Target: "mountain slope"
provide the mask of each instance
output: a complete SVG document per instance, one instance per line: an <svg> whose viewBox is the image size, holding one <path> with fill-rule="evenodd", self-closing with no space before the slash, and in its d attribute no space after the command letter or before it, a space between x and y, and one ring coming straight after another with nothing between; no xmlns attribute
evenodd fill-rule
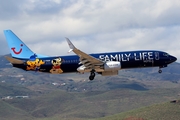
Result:
<svg viewBox="0 0 180 120"><path fill-rule="evenodd" d="M1 120L31 120L35 118L33 117L23 110L22 110L11 105L1 100L0 101L0 116Z"/></svg>
<svg viewBox="0 0 180 120"><path fill-rule="evenodd" d="M111 116L105 117L106 118L95 119L98 120L179 120L180 118L180 105L179 101L178 103L171 103L170 102L166 103L158 104L142 108L137 109L122 113Z"/></svg>

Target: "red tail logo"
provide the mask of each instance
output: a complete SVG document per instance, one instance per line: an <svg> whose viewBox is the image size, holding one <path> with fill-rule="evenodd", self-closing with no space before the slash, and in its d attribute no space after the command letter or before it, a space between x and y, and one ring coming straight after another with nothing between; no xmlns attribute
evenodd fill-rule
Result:
<svg viewBox="0 0 180 120"><path fill-rule="evenodd" d="M22 48L18 51L14 50L17 48L14 47L12 48L11 48L14 53L16 54L20 54L22 52ZM19 45L22 47L23 45L24 44Z"/></svg>

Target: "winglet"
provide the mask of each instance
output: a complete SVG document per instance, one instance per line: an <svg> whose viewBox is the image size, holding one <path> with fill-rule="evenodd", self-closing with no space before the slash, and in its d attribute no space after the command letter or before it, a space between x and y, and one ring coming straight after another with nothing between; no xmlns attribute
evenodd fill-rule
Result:
<svg viewBox="0 0 180 120"><path fill-rule="evenodd" d="M74 50L75 48L76 50L76 48L68 38L66 38L66 40L70 48L71 49L67 52L70 52Z"/></svg>

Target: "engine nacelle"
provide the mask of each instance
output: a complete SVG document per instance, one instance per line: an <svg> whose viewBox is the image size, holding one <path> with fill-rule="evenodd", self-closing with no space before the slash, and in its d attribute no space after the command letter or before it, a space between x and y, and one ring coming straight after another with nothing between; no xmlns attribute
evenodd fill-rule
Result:
<svg viewBox="0 0 180 120"><path fill-rule="evenodd" d="M83 65L77 68L78 73L79 72L82 73L86 72L90 72L91 70L92 69L88 69Z"/></svg>
<svg viewBox="0 0 180 120"><path fill-rule="evenodd" d="M107 61L104 65L104 70L107 71L116 71L121 69L121 63L117 61Z"/></svg>

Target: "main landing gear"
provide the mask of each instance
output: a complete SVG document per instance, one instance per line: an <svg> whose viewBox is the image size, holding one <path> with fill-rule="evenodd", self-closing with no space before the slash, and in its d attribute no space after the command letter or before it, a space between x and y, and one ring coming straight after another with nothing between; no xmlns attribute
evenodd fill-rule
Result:
<svg viewBox="0 0 180 120"><path fill-rule="evenodd" d="M89 77L89 80L94 80L95 74L95 70L92 70Z"/></svg>

